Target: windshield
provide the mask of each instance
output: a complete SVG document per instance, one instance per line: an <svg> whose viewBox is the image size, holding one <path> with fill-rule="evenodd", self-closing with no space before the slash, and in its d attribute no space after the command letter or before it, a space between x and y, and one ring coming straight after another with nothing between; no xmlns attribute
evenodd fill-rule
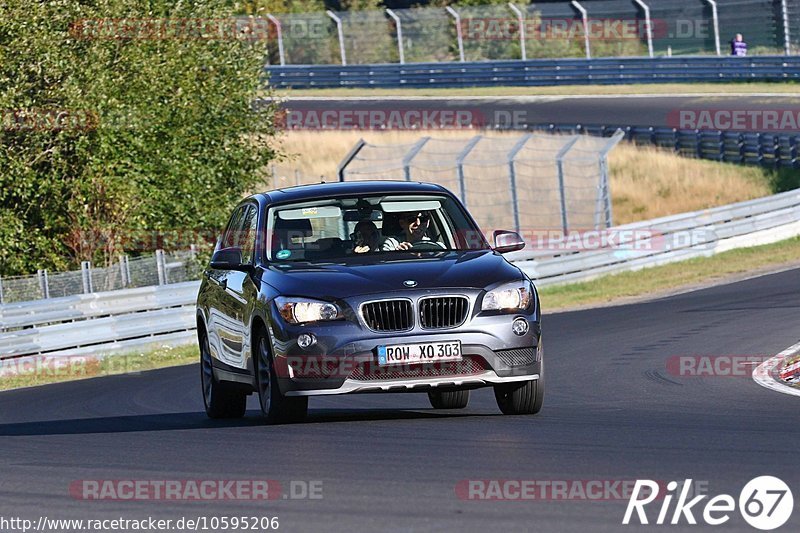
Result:
<svg viewBox="0 0 800 533"><path fill-rule="evenodd" d="M468 218L458 203L452 197L440 195L411 195L410 194L332 198L282 205L270 208L267 222L268 248L268 260L280 262L305 261L310 262L339 260L348 257L378 256L387 254L475 250L488 248L488 244L480 231Z"/></svg>

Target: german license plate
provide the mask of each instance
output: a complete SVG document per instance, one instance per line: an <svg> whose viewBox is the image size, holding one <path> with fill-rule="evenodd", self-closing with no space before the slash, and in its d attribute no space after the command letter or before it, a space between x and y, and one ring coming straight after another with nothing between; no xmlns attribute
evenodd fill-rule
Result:
<svg viewBox="0 0 800 533"><path fill-rule="evenodd" d="M380 366L403 364L423 363L445 361L462 361L461 346L460 341L446 341L442 342L421 343L394 345L381 345L377 347L378 361Z"/></svg>

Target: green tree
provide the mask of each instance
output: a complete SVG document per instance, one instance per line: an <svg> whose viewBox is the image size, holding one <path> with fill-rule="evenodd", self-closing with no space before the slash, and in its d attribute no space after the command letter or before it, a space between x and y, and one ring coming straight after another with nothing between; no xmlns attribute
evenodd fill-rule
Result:
<svg viewBox="0 0 800 533"><path fill-rule="evenodd" d="M110 262L122 251L135 252L146 240L128 241L130 233L219 229L236 200L265 182L268 162L277 156L272 146L274 106L254 109L253 101L263 85L263 43L253 38L231 17L240 7L223 0L199 0L177 3L170 0L62 0L43 2L8 0L0 4L0 171L0 275L27 274L38 268L74 268L79 261Z"/></svg>

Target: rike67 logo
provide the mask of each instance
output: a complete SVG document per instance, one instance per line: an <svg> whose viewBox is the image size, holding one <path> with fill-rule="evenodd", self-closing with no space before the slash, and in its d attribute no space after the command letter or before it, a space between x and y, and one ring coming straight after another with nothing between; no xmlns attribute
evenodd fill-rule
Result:
<svg viewBox="0 0 800 533"><path fill-rule="evenodd" d="M630 498L622 521L624 525L635 523L646 525L651 523L645 508L658 499L661 503L656 520L652 523L660 525L669 524L698 524L698 517L706 524L715 526L727 523L737 506L737 501L732 495L722 494L712 497L704 502L708 495L702 494L689 499L692 480L688 478L682 485L675 481L668 482L665 494L659 494L659 488L664 486L652 480L637 480ZM738 508L744 520L753 527L762 530L773 530L785 524L791 516L794 502L791 490L781 479L771 476L760 476L749 481L740 492L738 499ZM675 500L674 508L671 504Z"/></svg>

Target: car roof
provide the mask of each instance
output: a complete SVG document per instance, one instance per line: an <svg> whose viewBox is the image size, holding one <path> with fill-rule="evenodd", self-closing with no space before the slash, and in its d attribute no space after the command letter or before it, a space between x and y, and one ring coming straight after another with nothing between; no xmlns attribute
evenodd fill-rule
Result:
<svg viewBox="0 0 800 533"><path fill-rule="evenodd" d="M372 181L358 181L322 183L289 187L268 191L261 193L269 203L278 203L326 198L339 195L346 196L360 194L420 193L450 193L443 187L436 184L420 182L384 180L376 180Z"/></svg>

